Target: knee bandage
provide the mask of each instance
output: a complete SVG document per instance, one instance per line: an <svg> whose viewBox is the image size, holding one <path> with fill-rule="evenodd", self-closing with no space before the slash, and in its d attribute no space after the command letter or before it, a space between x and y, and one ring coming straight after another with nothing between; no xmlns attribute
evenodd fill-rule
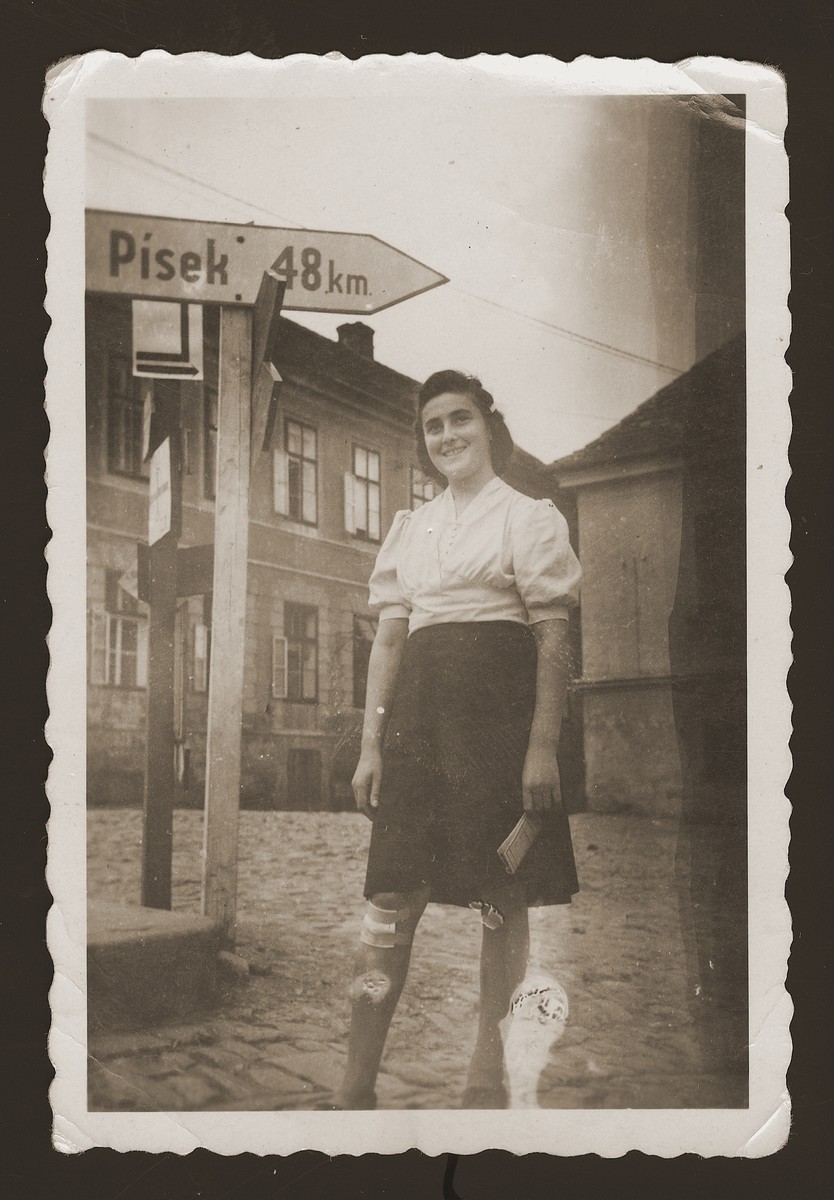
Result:
<svg viewBox="0 0 834 1200"><path fill-rule="evenodd" d="M408 910L381 909L369 901L362 924L360 938L365 944L379 948L391 948L396 945L407 944L411 939L410 932L402 927L408 915Z"/></svg>

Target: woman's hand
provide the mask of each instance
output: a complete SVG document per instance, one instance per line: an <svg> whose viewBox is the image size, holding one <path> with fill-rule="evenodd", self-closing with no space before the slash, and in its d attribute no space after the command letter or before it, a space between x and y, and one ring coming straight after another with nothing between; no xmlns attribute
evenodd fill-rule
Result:
<svg viewBox="0 0 834 1200"><path fill-rule="evenodd" d="M372 646L368 669L365 713L359 762L352 780L352 786L358 810L370 820L374 819L379 800L382 772L382 747L389 719L397 677L408 634L408 618L398 617L381 620Z"/></svg>
<svg viewBox="0 0 834 1200"><path fill-rule="evenodd" d="M559 770L555 748L531 740L526 756L522 776L523 804L526 811L544 811L561 806L561 794Z"/></svg>
<svg viewBox="0 0 834 1200"><path fill-rule="evenodd" d="M363 747L357 768L352 780L352 786L357 807L369 820L373 820L378 806L382 775L382 755L379 747Z"/></svg>

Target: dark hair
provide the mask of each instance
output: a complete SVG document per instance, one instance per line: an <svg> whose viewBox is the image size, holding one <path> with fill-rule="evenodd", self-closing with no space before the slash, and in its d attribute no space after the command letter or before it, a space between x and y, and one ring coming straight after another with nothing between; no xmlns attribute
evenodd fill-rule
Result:
<svg viewBox="0 0 834 1200"><path fill-rule="evenodd" d="M418 393L415 429L418 461L421 469L426 476L445 486L448 480L432 463L427 451L421 418L423 408L431 399L447 393L467 396L473 400L484 417L491 439L490 446L492 465L496 474L501 475L508 467L514 448L514 444L502 414L495 408L493 397L483 387L480 380L474 376L452 369L446 369L434 373L425 381Z"/></svg>

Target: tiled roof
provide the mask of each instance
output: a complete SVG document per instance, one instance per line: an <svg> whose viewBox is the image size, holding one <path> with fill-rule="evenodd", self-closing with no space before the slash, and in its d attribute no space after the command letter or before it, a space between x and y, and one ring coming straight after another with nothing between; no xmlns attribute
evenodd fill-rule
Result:
<svg viewBox="0 0 834 1200"><path fill-rule="evenodd" d="M600 467L615 467L636 460L676 458L683 448L684 428L691 401L697 404L704 423L711 424L711 418L716 417L727 387L743 370L744 334L730 340L678 378L656 393L619 422L583 448L552 463L549 470L560 480L576 471ZM714 423L720 430L720 420Z"/></svg>
<svg viewBox="0 0 834 1200"><path fill-rule="evenodd" d="M272 350L275 363L283 378L290 380L309 380L314 378L332 382L338 390L352 389L387 409L389 414L409 424L413 421L418 382L374 359L366 357L308 328L281 316Z"/></svg>

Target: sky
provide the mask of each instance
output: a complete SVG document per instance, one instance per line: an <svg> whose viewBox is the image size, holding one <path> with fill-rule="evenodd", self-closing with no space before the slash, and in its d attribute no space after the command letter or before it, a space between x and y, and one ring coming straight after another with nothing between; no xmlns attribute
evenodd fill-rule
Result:
<svg viewBox="0 0 834 1200"><path fill-rule="evenodd" d="M455 367L477 374L493 394L518 444L547 463L585 445L690 366L685 337L678 345L658 333L669 312L659 313L645 210L647 123L632 99L523 94L504 81L474 98L463 84L434 97L427 75L425 90L385 102L359 94L337 98L288 94L269 98L96 99L87 101L86 203L88 207L186 218L371 233L447 276L450 282L365 319L375 329L375 357L419 381L440 368ZM346 316L292 312L287 316L332 338ZM681 293L680 320L689 311Z"/></svg>

